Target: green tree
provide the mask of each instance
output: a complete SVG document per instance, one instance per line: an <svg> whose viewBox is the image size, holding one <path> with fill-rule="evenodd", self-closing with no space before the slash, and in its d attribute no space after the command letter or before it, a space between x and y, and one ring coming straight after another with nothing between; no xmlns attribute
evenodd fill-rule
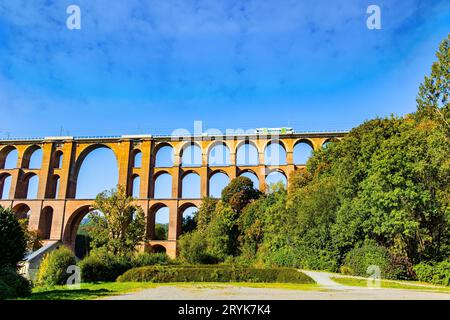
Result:
<svg viewBox="0 0 450 320"><path fill-rule="evenodd" d="M253 182L248 177L241 176L232 180L222 191L221 198L224 203L230 205L232 209L236 212L241 212L243 208L247 205L252 201L256 199L261 195L258 189L254 189Z"/></svg>
<svg viewBox="0 0 450 320"><path fill-rule="evenodd" d="M438 121L446 127L447 133L450 131L450 104L449 100L450 88L450 33L447 38L442 41L436 54L438 60L434 62L431 69L431 73L429 77L425 77L424 81L420 86L417 98L417 117L420 119L434 119Z"/></svg>
<svg viewBox="0 0 450 320"><path fill-rule="evenodd" d="M26 236L19 222L12 211L12 210L4 208L0 206L0 268L17 268L19 263L24 257L26 251L27 241Z"/></svg>
<svg viewBox="0 0 450 320"><path fill-rule="evenodd" d="M127 195L124 186L118 186L118 188L103 192L97 196L93 206L95 211L88 215L92 223L90 230L90 235L92 239L92 243L95 248L106 247L109 252L115 255L123 256L135 251L137 247L145 238L145 219L143 211L140 207L133 205L133 198Z"/></svg>

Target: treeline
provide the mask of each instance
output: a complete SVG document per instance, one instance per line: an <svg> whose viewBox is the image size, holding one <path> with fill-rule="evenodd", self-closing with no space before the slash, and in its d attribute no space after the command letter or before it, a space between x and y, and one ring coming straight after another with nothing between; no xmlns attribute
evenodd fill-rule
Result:
<svg viewBox="0 0 450 320"><path fill-rule="evenodd" d="M449 91L450 51L450 38L443 41L437 54L438 60L433 66L430 77L425 77L417 98L417 112L406 116L370 120L355 128L343 139L332 143L322 150L314 152L305 169L296 171L291 175L288 191L281 185L272 186L270 193L262 194L254 189L250 180L242 177L233 180L223 192L220 200L205 198L196 217L197 228L180 239L180 258L191 263L234 262L253 265L300 267L365 275L368 265L378 265L386 278L411 278L415 276L414 265L422 264L417 269L423 270L423 263L433 264L443 261L449 267L450 247L450 196ZM443 277L450 281L450 267L442 268L444 273Z"/></svg>

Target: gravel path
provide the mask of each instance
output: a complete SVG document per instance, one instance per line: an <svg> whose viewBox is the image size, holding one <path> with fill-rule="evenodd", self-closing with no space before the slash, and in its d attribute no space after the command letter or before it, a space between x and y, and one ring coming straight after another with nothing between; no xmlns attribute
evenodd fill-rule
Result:
<svg viewBox="0 0 450 320"><path fill-rule="evenodd" d="M301 290L266 288L257 288L237 286L222 284L184 284L177 286L167 286L163 285L158 287L116 296L107 297L108 300L331 300L427 300L431 299L436 300L450 300L450 294L448 293L398 289L354 287L338 284L329 278L337 275L324 272L301 270L314 279L322 287L315 290Z"/></svg>

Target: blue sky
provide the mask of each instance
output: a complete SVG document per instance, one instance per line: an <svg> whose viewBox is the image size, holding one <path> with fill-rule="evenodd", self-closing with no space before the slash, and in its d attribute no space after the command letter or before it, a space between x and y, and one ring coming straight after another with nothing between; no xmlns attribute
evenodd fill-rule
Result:
<svg viewBox="0 0 450 320"><path fill-rule="evenodd" d="M322 130L347 130L370 118L393 114L402 115L415 111L415 99L420 83L429 72L438 45L450 30L450 2L445 0L333 0L226 0L94 0L1 0L0 8L0 137L41 137L53 135L74 135L169 134L180 127L193 131L194 120L203 121L204 129L226 129L291 126L299 131ZM97 164L87 164L80 174L80 188L86 194L114 186L116 177L104 168L115 170L116 162L105 150L97 155ZM81 9L82 30L67 30L66 25L66 7L76 3ZM366 26L367 8L371 3L381 7L382 30L369 30ZM101 177L93 181L92 176L100 166Z"/></svg>
<svg viewBox="0 0 450 320"><path fill-rule="evenodd" d="M142 133L170 133L177 128L193 129L193 120L203 120L205 128L247 128L291 125L297 130L340 130L349 129L368 119L393 113L400 115L414 111L417 89L424 75L428 73L439 43L450 31L450 5L448 1L426 1L412 0L390 1L337 0L291 1L282 0L224 1L188 1L87 0L53 1L2 0L0 8L0 136L46 136L60 133L74 135L108 135ZM382 30L366 29L366 9L369 4L378 4L382 11ZM66 7L71 4L79 4L82 14L82 30L66 29Z"/></svg>

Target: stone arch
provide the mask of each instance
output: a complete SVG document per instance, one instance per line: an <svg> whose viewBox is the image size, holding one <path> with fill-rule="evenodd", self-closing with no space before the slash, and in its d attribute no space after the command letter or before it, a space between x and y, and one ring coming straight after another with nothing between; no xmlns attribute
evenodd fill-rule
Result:
<svg viewBox="0 0 450 320"><path fill-rule="evenodd" d="M248 169L243 171L238 175L240 176L244 176L248 178L253 181L253 186L255 189L259 189L260 187L260 183L258 175L252 170Z"/></svg>
<svg viewBox="0 0 450 320"><path fill-rule="evenodd" d="M329 138L325 140L324 141L321 146L323 149L327 148L327 146L333 143L339 142L340 140L336 138Z"/></svg>
<svg viewBox="0 0 450 320"><path fill-rule="evenodd" d="M37 199L38 195L39 183L39 176L32 172L31 173L25 174L22 179L20 197L27 199Z"/></svg>
<svg viewBox="0 0 450 320"><path fill-rule="evenodd" d="M243 140L238 143L236 147L236 165L239 166L255 166L259 165L259 151L258 147L253 141L249 140ZM248 146L246 151L246 146Z"/></svg>
<svg viewBox="0 0 450 320"><path fill-rule="evenodd" d="M28 169L40 169L42 165L42 159L43 155L42 152L42 148L38 145L30 145L25 151L23 155L21 168Z"/></svg>
<svg viewBox="0 0 450 320"><path fill-rule="evenodd" d="M199 143L195 142L196 141L192 141L184 144L180 150L180 160L181 158L180 165L183 167L200 167L202 164L202 149Z"/></svg>
<svg viewBox="0 0 450 320"><path fill-rule="evenodd" d="M299 165L305 165L308 160L312 154L313 150L314 150L314 146L311 140L302 138L302 139L297 140L294 144L293 149L293 156L294 164Z"/></svg>
<svg viewBox="0 0 450 320"><path fill-rule="evenodd" d="M210 144L207 149L208 161L208 166L227 166L231 165L230 150L229 146L228 145L225 141L215 141L211 143Z"/></svg>
<svg viewBox="0 0 450 320"><path fill-rule="evenodd" d="M286 173L281 169L273 169L275 170L271 170L267 173L265 178L266 184L266 190L268 190L271 188L267 188L267 186L271 186L270 185L278 182L281 180L285 186L286 187L287 187L288 181Z"/></svg>
<svg viewBox="0 0 450 320"><path fill-rule="evenodd" d="M191 203L184 203L178 210L178 217L179 234L181 234L192 231L196 228L196 221L194 220L194 216L195 212L198 212L198 208L195 204Z"/></svg>
<svg viewBox="0 0 450 320"><path fill-rule="evenodd" d="M142 153L140 149L134 149L131 153L131 167L134 168L141 168L142 166Z"/></svg>
<svg viewBox="0 0 450 320"><path fill-rule="evenodd" d="M183 174L181 178L181 198L186 199L194 199L201 198L201 178L199 173L193 170L189 170L184 173Z"/></svg>
<svg viewBox="0 0 450 320"><path fill-rule="evenodd" d="M170 209L166 204L162 203L155 203L150 209L148 217L149 221L148 222L148 234L151 240L168 240L170 219Z"/></svg>
<svg viewBox="0 0 450 320"><path fill-rule="evenodd" d="M63 151L59 150L56 150L53 155L52 162L52 167L55 169L60 169L62 168L63 158Z"/></svg>
<svg viewBox="0 0 450 320"><path fill-rule="evenodd" d="M12 178L10 174L6 173L0 175L0 200L5 200L10 198L11 186Z"/></svg>
<svg viewBox="0 0 450 320"><path fill-rule="evenodd" d="M31 211L30 207L26 204L22 203L18 203L20 204L16 204L12 209L13 212L17 219L22 220L20 219L25 219L29 220L32 212Z"/></svg>
<svg viewBox="0 0 450 320"><path fill-rule="evenodd" d="M0 169L13 169L17 167L18 163L18 150L13 146L6 146L0 150Z"/></svg>
<svg viewBox="0 0 450 320"><path fill-rule="evenodd" d="M155 244L151 246L151 252L154 253L166 253L167 251L166 247L164 245L160 244Z"/></svg>
<svg viewBox="0 0 450 320"><path fill-rule="evenodd" d="M265 146L264 151L264 161L265 165L277 166L278 165L286 165L287 163L287 150L285 144L280 140L269 140ZM278 150L273 150L277 147L274 146L278 146Z"/></svg>
<svg viewBox="0 0 450 320"><path fill-rule="evenodd" d="M60 176L58 175L53 175L53 177L51 179L51 183L49 193L47 198L56 199L58 198L60 183Z"/></svg>
<svg viewBox="0 0 450 320"><path fill-rule="evenodd" d="M154 161L154 166L157 167L172 167L174 164L174 148L171 143L163 142L157 144L154 149L155 158Z"/></svg>
<svg viewBox="0 0 450 320"><path fill-rule="evenodd" d="M153 198L158 199L168 199L172 198L172 192L173 178L171 174L167 171L159 171L154 177L154 179Z"/></svg>
<svg viewBox="0 0 450 320"><path fill-rule="evenodd" d="M42 238L42 239L46 240L51 238L51 230L54 210L51 206L47 206L42 209L39 219L38 230L38 232Z"/></svg>
<svg viewBox="0 0 450 320"><path fill-rule="evenodd" d="M222 190L229 184L230 180L230 179L227 173L222 170L217 170L212 172L209 176L208 181L208 196L215 198L220 198Z"/></svg>
<svg viewBox="0 0 450 320"><path fill-rule="evenodd" d="M99 193L105 190L110 189L117 186L118 180L118 158L116 152L112 148L105 144L92 144L83 149L77 158L75 163L74 170L73 179L70 180L71 186L69 189L69 194L68 198L95 198L96 194L93 193ZM114 171L115 177L113 176L112 178L116 177L114 185L98 185L96 189L92 191L92 196L89 192L87 196L81 196L79 191L79 187L80 183L79 178L80 172L86 159L95 151L101 149L109 150L110 154L106 157L108 158L112 155L114 155L115 162L115 169ZM106 173L102 170L97 172L104 175L99 181L105 181L104 178L111 179L111 172ZM91 183L92 181L99 180L91 177L89 182ZM93 161L100 161L97 157ZM83 195L87 194L86 191ZM112 166L113 161L111 161ZM108 159L109 162L111 159Z"/></svg>
<svg viewBox="0 0 450 320"><path fill-rule="evenodd" d="M93 211L92 205L83 205L73 211L70 215L65 225L63 233L63 243L70 247L76 254L76 243L77 233L80 225L82 221L89 213Z"/></svg>

